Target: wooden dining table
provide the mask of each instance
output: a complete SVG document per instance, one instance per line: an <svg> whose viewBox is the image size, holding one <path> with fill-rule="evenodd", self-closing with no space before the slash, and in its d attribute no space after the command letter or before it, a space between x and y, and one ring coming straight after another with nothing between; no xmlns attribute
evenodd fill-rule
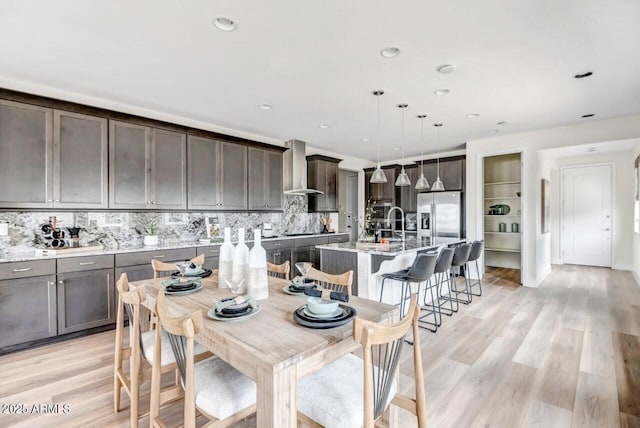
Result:
<svg viewBox="0 0 640 428"><path fill-rule="evenodd" d="M257 385L257 397L256 414L258 427L290 428L297 427L296 388L298 380L328 365L337 359L358 349L359 345L352 339L352 322L331 329L315 329L304 327L296 323L293 318L294 311L305 303L307 296L286 294L282 289L291 282L269 276L269 298L258 301L261 310L251 317L232 321L219 321L208 318L206 314L216 301L232 295L231 289L218 287L216 275L202 280L203 288L191 294L179 296L168 296L169 310L177 316L185 315L198 310L203 311L204 319L203 328L196 337L197 341L219 357L255 381ZM397 307L368 299L352 296L348 304L357 310L357 316L374 322L385 323L396 322L400 314ZM147 297L144 304L149 310L153 308L158 291L162 289L163 278L131 282L130 287L145 286ZM395 425L394 417L387 418L387 425ZM353 397L355 401L364 397Z"/></svg>

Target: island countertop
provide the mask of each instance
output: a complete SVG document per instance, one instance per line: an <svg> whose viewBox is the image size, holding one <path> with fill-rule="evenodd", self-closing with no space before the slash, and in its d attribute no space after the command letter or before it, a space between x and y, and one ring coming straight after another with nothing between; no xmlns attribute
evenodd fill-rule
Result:
<svg viewBox="0 0 640 428"><path fill-rule="evenodd" d="M404 242L391 242L388 250L374 249L369 248L363 249L357 249L356 242L348 242L317 245L316 248L324 250L329 250L353 252L364 254L390 256L394 256L439 248L447 245L459 243L464 241L464 239L458 238L446 238L440 237L432 239L427 237L407 240Z"/></svg>

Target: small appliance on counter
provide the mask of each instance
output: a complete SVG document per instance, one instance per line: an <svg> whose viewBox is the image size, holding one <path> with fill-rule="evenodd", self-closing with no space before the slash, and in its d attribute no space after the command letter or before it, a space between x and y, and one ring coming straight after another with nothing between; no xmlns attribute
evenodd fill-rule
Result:
<svg viewBox="0 0 640 428"><path fill-rule="evenodd" d="M271 238L274 236L273 233L272 224L270 223L263 223L262 228L262 237L265 238Z"/></svg>
<svg viewBox="0 0 640 428"><path fill-rule="evenodd" d="M103 249L102 245L81 247L79 235L81 228L75 226L66 228L70 236L65 239L66 233L58 226L56 216L51 216L48 223L41 225L41 229L43 233L43 237L47 248L41 249L35 249L36 256L52 256L69 253L93 251L99 251Z"/></svg>
<svg viewBox="0 0 640 428"><path fill-rule="evenodd" d="M56 216L49 216L49 222L41 225L41 229L43 233L43 237L45 241L45 245L48 247L57 248L63 248L67 246L67 242L65 240L65 232L60 229L57 224L57 220Z"/></svg>

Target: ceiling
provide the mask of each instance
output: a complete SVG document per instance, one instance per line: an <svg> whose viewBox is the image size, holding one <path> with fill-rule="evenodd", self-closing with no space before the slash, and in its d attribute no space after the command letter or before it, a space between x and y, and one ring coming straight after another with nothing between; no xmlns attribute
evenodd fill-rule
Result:
<svg viewBox="0 0 640 428"><path fill-rule="evenodd" d="M45 1L17 0L0 2L0 76L141 107L280 140L296 138L323 149L370 160L376 159L376 142L380 140L382 159L396 159L401 145L401 113L394 105L408 102L405 112L405 156L420 155L420 122L415 115L425 113L425 153L435 152L434 122L442 122L441 150L460 148L467 141L488 137L491 129L503 134L640 113L640 2L634 0L440 1L339 1L305 2L277 0L214 1L192 0L188 2L147 0ZM222 14L237 22L237 30L225 33L213 27L212 20ZM387 92L381 99L381 137L376 138L376 99L370 92L379 87ZM379 53L385 47L399 47L401 54L386 60ZM456 71L448 75L434 71L441 64L455 64ZM441 97L433 94L438 88L450 88L450 94ZM593 76L577 80L573 75L592 70ZM270 111L258 108L263 102L274 106ZM591 112L597 116L584 119L580 116ZM481 116L471 119L466 117L473 112Z"/></svg>
<svg viewBox="0 0 640 428"><path fill-rule="evenodd" d="M576 157L581 156L600 155L610 153L626 152L634 149L639 140L637 139L629 139L625 140L621 140L611 141L581 145L564 147L546 150L557 158Z"/></svg>

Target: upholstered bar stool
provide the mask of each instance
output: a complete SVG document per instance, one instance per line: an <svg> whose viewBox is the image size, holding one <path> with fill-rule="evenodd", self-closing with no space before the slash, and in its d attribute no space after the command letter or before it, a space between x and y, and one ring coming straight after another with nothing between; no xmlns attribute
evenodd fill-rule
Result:
<svg viewBox="0 0 640 428"><path fill-rule="evenodd" d="M478 260L482 254L484 246L484 241L480 240L472 243L470 252L467 263L465 268L465 272L469 277L469 288L472 294L476 296L482 296L482 287L481 276L479 271L479 267ZM475 265L477 273L477 281L473 283L471 282L470 273L470 264L475 261ZM477 286L479 290L477 294L473 292L473 287Z"/></svg>
<svg viewBox="0 0 640 428"><path fill-rule="evenodd" d="M455 250L452 248L443 248L439 253L434 271L437 300L439 314L443 314L449 316L458 311L458 303L452 299L452 293L449 275ZM425 300L422 307L428 307L430 306ZM449 309L442 305L448 301L449 303ZM446 296L443 292L443 286L448 291Z"/></svg>
<svg viewBox="0 0 640 428"><path fill-rule="evenodd" d="M466 271L463 277L465 284L464 290L460 290L457 285L457 277L467 264L469 257L472 244L467 243L456 246L450 270L452 281L451 289L456 296L457 297L450 297L459 303L467 304L471 303L472 299L469 283L468 273ZM464 299L459 297L460 293L464 295Z"/></svg>

